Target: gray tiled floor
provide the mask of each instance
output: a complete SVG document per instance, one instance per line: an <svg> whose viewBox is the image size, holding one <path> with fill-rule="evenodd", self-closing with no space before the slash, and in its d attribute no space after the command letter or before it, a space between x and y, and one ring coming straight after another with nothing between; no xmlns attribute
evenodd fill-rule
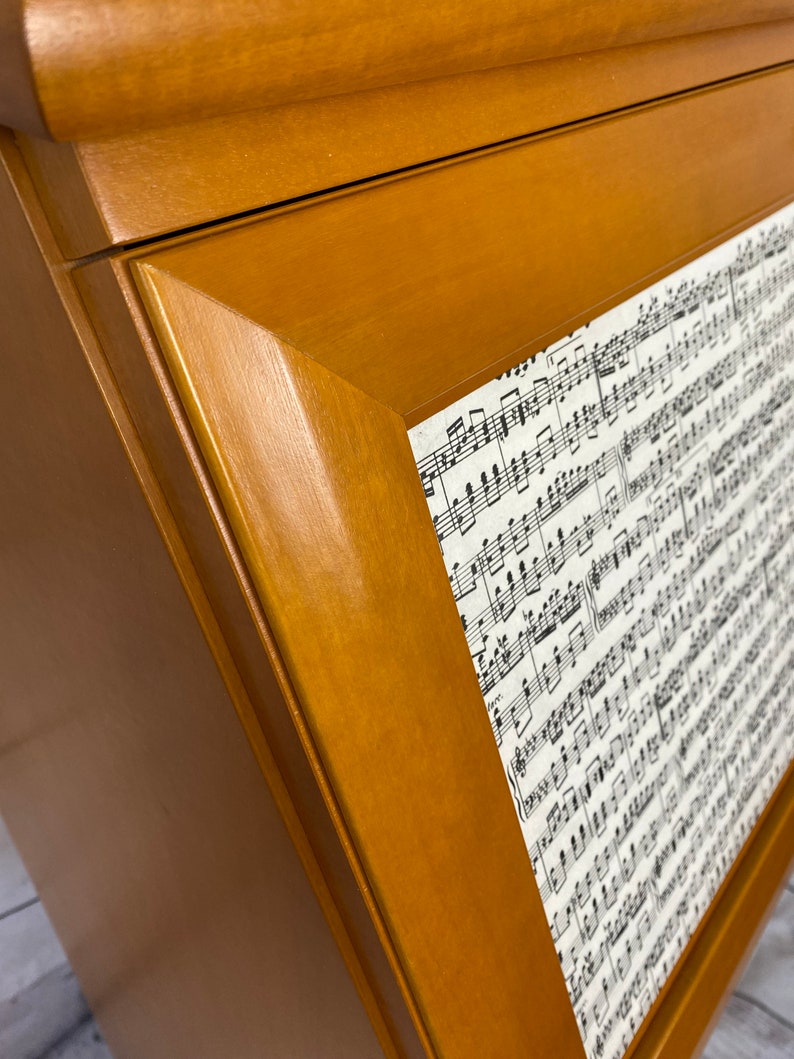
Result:
<svg viewBox="0 0 794 1059"><path fill-rule="evenodd" d="M794 878L783 893L736 991L730 1000L704 1052L704 1059L794 1059Z"/></svg>
<svg viewBox="0 0 794 1059"><path fill-rule="evenodd" d="M77 1028L69 1032L67 1036L45 1053L42 1059L112 1059L111 1055L94 1020L89 1016Z"/></svg>
<svg viewBox="0 0 794 1059"><path fill-rule="evenodd" d="M0 820L0 1056L4 1059L113 1059L82 997L76 981L33 888ZM783 894L737 990L730 1001L704 1052L704 1059L794 1059L794 878Z"/></svg>
<svg viewBox="0 0 794 1059"><path fill-rule="evenodd" d="M0 1056L4 1059L112 1059L91 1016L68 962L4 826L0 819Z"/></svg>

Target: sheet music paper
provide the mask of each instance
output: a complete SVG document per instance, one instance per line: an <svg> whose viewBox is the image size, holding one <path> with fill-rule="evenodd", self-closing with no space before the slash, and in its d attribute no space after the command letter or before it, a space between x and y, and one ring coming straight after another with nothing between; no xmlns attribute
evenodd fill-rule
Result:
<svg viewBox="0 0 794 1059"><path fill-rule="evenodd" d="M781 777L794 753L794 204L639 294L411 430L410 439L509 786L588 1057L622 1057Z"/></svg>

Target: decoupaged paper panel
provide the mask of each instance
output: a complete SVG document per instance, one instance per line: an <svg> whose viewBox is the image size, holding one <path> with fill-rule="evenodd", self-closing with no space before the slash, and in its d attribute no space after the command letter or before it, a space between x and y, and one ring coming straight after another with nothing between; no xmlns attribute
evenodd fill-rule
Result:
<svg viewBox="0 0 794 1059"><path fill-rule="evenodd" d="M708 253L414 428L409 435L490 719L588 1057L622 1057L794 754L794 205Z"/></svg>

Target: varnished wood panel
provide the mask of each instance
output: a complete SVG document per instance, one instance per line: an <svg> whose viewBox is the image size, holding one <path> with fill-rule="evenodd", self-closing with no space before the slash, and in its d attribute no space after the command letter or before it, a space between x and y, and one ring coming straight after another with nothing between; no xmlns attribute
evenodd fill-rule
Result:
<svg viewBox="0 0 794 1059"><path fill-rule="evenodd" d="M794 21L751 26L596 52L284 106L105 140L58 145L40 138L20 136L21 147L68 256L79 257L111 245L143 239L293 198L575 121L794 59Z"/></svg>
<svg viewBox="0 0 794 1059"><path fill-rule="evenodd" d="M226 685L256 753L274 757L316 863L312 876L316 884L318 871L349 937L358 965L402 1055L414 1057L425 1054L367 906L368 891L352 870L290 714L289 703L294 694L282 666L271 666L273 637L233 537L219 515L220 505L211 480L196 455L195 443L135 290L124 284L127 268L119 261L99 259L72 272L128 411L130 438L142 448L173 520L159 523L180 572L194 590L190 599L224 676Z"/></svg>
<svg viewBox="0 0 794 1059"><path fill-rule="evenodd" d="M372 901L437 1053L449 1059L518 1054L530 1035L536 1055L583 1054L570 1005L559 1003L564 984L487 725L473 668L461 662L460 630L426 510L401 418L264 330L166 274L146 269L145 280L170 362L296 692L296 722L304 733L320 782L326 783ZM229 445L226 424L251 424Z"/></svg>
<svg viewBox="0 0 794 1059"><path fill-rule="evenodd" d="M55 140L94 138L271 105L654 40L788 18L794 14L792 0L598 0L572 7L557 0L538 0L530 6L511 0L443 0L433 5L416 2L381 4L376 11L363 0L306 0L299 4L275 0L269 3L216 0L187 4L182 0L117 0L98 11L81 0L6 0L10 49L27 54L28 66L14 65L10 96L0 101L0 122L22 129L31 118L30 106L14 106L21 99L36 98L45 128Z"/></svg>
<svg viewBox="0 0 794 1059"><path fill-rule="evenodd" d="M276 709L287 709L309 768L290 777L276 798L386 1051L399 1054L390 1014L350 923L336 901L288 794L296 775L316 783L427 1052L451 1056L525 1053L530 1032L538 1056L581 1053L538 899L486 731L444 578L409 461L404 426L518 358L792 196L791 70L784 70L469 159L234 228L132 261L184 402L171 410L230 555L245 560L239 578L279 683ZM220 124L49 153L27 145L28 160L44 166L39 186L57 188L93 225L77 253L175 224L174 215L208 221L231 208L261 207L264 186L273 196L317 190L329 181L370 175L405 157L384 138L296 176L300 163L326 144L320 118L345 115L359 133L379 113L376 92L360 112L353 100L327 101L243 119L218 140ZM100 738L97 744L141 799L141 827L129 840L155 875L164 846L145 840L160 804L116 751L120 743L164 770L187 720L201 719L170 782L187 791L179 822L190 845L187 802L207 812L223 849L255 846L252 818L268 748L241 681L228 657L222 686L208 658L198 667L175 631L192 619L161 550L161 567L135 566L133 545L113 556L93 531L86 534L109 584L91 600L113 619L113 592L131 590L143 638L162 634L171 662L163 697L138 663L134 686L150 696L141 718L118 690L109 699L128 704L114 723L91 684L85 725L118 724L126 739ZM773 808L747 859L753 885L737 870L703 936L712 940L690 951L678 991L671 987L637 1053L675 1059L692 1047L755 922L749 910L787 854L790 829L775 830ZM505 128L528 132L519 111L534 99L546 125L691 84L685 63L668 75L657 65L610 86L610 56L582 60L602 75L594 96L572 60L561 60L572 95L556 101L535 68L494 74L493 111L458 118L445 143L475 146L501 113ZM222 884L218 866L186 910L195 959L184 969L195 1007L206 1007L216 982L198 959L217 946L219 969L230 964L220 929L197 922ZM155 1005L149 955L136 952L132 991L120 985L104 1008L131 1032L130 995ZM424 88L385 90L418 106L405 140L418 162L440 143L435 128L422 137ZM202 197L225 168L234 171L240 129L258 144L239 188ZM197 606L199 584L190 599L217 660L236 634L222 628L241 607L220 615ZM636 7L603 4L601 43L630 43ZM223 981L223 1002L243 1020L236 1030L254 1055L253 990L247 978L240 997ZM538 40L587 43L588 19L554 24L540 11ZM118 278L133 315L139 308L123 264L102 264L83 288L95 294ZM92 134L103 128L101 93L86 89L87 61L65 84L83 93ZM167 621L151 617L141 593L168 568ZM729 24L739 6L700 6L687 31ZM33 791L47 757L25 730L38 767L14 775L13 789ZM653 7L662 34L684 32L680 6ZM355 1014L340 1055L374 1047ZM284 146L271 179L254 172L274 134ZM169 187L161 208L128 206L160 180ZM45 739L79 756L79 745L46 716ZM141 95L121 117L136 124L182 111L142 110ZM702 42L703 77L725 73L727 60ZM152 539L125 492L120 505L149 550ZM209 796L223 765L234 773L221 807ZM218 701L237 712L255 755L249 756L236 721L216 719ZM92 972L85 917L74 928L83 965ZM103 770L82 789L107 795L113 777ZM754 55L782 54L761 26ZM147 479L147 493L178 460L167 457ZM148 391L121 374L125 401ZM165 495L193 504L198 494L165 485ZM129 334L115 364L141 353ZM251 928L244 968L259 970ZM755 6L750 18L782 13L783 5ZM173 161L195 133L197 139L180 171ZM151 438L166 430L162 410L152 414ZM325 973L350 985L329 954ZM229 837L220 823L240 814L242 822ZM201 171L180 201L177 182ZM127 88L143 92L135 60ZM184 675L197 701L178 699ZM99 480L120 478L121 456ZM513 116L498 110L498 95L510 97ZM735 59L750 38L713 35L736 43ZM192 847L177 867L203 862ZM338 50L355 74L355 48ZM190 890L183 873L167 894ZM178 1003L155 972L161 998ZM66 638L66 656L75 667L75 642ZM144 424L150 412L136 407L132 421ZM790 783L775 804L791 806ZM190 556L176 561L184 582ZM309 131L288 127L303 114ZM73 513L65 501L51 521ZM105 323L106 342L122 331ZM127 414L117 393L113 416Z"/></svg>
<svg viewBox="0 0 794 1059"><path fill-rule="evenodd" d="M50 272L41 253L52 249L34 200L20 201L4 168L0 217L4 253L0 305L4 334L2 402L3 570L0 806L115 1053L152 1059L311 1054L321 1038L325 1055L348 1056L398 1055L369 987L352 959L354 975L382 1039L379 1044L336 943L348 946L325 889L322 912L306 873L323 893L322 881L274 766L251 748L140 488L148 481L145 459L122 446L121 435L133 440L114 383L86 327L82 344L72 326L80 317L79 304L63 271ZM20 181L24 171L5 136L3 158ZM149 500L157 511L157 485L148 477Z"/></svg>
<svg viewBox="0 0 794 1059"><path fill-rule="evenodd" d="M436 1048L442 1055L522 1054L530 1025L535 1055L580 1054L565 989L497 763L481 702L408 448L404 424L560 334L766 212L794 193L790 161L790 69L433 171L130 258L223 508L217 515L238 543L296 693L295 719L358 870L371 888L373 906ZM783 784L657 1009L637 1054L677 1059L694 1049L791 855L792 782ZM460 991L448 989L443 968Z"/></svg>
<svg viewBox="0 0 794 1059"><path fill-rule="evenodd" d="M21 4L12 2L0 4L0 80L0 110L5 117L0 119L0 123L5 122L13 115L16 123L39 135L46 135L46 129L36 95L24 27L24 12Z"/></svg>
<svg viewBox="0 0 794 1059"><path fill-rule="evenodd" d="M263 222L241 223L208 239L184 241L158 255L157 265L267 328L413 422L546 345L728 234L791 197L794 192L794 143L791 132L794 68L788 68L545 136L402 179L283 212Z"/></svg>

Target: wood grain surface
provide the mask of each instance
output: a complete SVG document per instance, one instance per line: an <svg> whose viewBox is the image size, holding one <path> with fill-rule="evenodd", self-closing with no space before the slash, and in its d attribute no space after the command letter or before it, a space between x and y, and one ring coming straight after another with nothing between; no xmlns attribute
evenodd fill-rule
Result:
<svg viewBox="0 0 794 1059"><path fill-rule="evenodd" d="M9 53L27 52L28 67L17 61L9 70L0 113L2 123L39 133L42 124L55 140L94 138L271 105L654 40L788 18L794 14L793 0L593 0L585 5L568 5L558 0L537 0L530 7L515 0L444 0L432 5L414 2L380 4L376 11L364 0L306 0L299 4L274 0L192 0L118 0L98 7L80 0L4 0ZM31 126L31 107L19 102L35 98L42 118Z"/></svg>
<svg viewBox="0 0 794 1059"><path fill-rule="evenodd" d="M208 618L193 611L201 589L175 534L164 532L170 516L67 274L58 266L52 241L8 134L3 135L0 189L3 255L0 307L4 336L2 403L2 665L4 690L0 706L0 807L114 1052L151 1059L311 1054L319 1037L331 1057L400 1055L345 932L279 773L262 742L244 730L226 687L241 682L231 663L216 662L223 644L207 647Z"/></svg>
<svg viewBox="0 0 794 1059"><path fill-rule="evenodd" d="M794 67L736 82L477 155L412 176L287 209L261 222L242 222L205 239L185 239L158 254L158 266L270 330L414 423L550 343L759 216L784 203L794 192L794 143L791 132Z"/></svg>
<svg viewBox="0 0 794 1059"><path fill-rule="evenodd" d="M581 1054L571 1009L507 793L405 435L405 424L546 343L772 209L793 194L790 131L792 70L786 69L439 169L128 257L222 506L216 514L239 547L275 641L270 648L291 677L295 722L355 867L370 890L372 910L435 1050L442 1055L522 1054L531 1039L534 1055ZM693 1052L790 862L794 787L789 775L760 824L637 1044L637 1056L676 1059Z"/></svg>
<svg viewBox="0 0 794 1059"><path fill-rule="evenodd" d="M148 238L319 191L584 119L794 59L794 21L760 24L623 47L294 104L103 140L58 145L41 138L20 136L20 144L67 256L75 258L116 244Z"/></svg>
<svg viewBox="0 0 794 1059"><path fill-rule="evenodd" d="M360 867L362 877L435 1053L448 1059L518 1054L530 1039L536 1055L583 1055L559 965L490 733L475 675L468 658L402 421L398 415L264 330L170 276L144 265L143 281L166 353L296 692L295 716L318 776L334 800L343 839ZM226 432L230 423L241 424L233 442Z"/></svg>
<svg viewBox="0 0 794 1059"><path fill-rule="evenodd" d="M310 855L305 861L313 883L324 891L323 907L328 918L339 917L359 975L366 975L369 1000L373 998L400 1055L416 1057L425 1053L369 912L367 886L354 874L321 791L291 717L289 703L295 695L282 665L273 665L273 637L232 534L224 522L213 483L197 455L195 442L148 321L122 261L109 259L81 266L73 274L129 413L131 436L144 451L159 493L158 505L166 505L170 519L158 512L158 522L205 634L243 727L267 775L270 761L275 758L288 798L286 816L293 810L300 822L299 828L290 827L291 838L306 857L305 843L310 843ZM154 501L150 487L146 487L147 499Z"/></svg>
<svg viewBox="0 0 794 1059"><path fill-rule="evenodd" d="M20 141L68 253L76 255L367 176L483 145L486 130L520 141L201 233L85 265L75 278L55 248L7 137L6 239L19 255L3 289L12 365L6 417L14 608L5 643L13 689L0 777L3 805L111 1041L148 1059L195 1059L205 1048L241 1057L309 1052L320 1034L325 1057L526 1055L575 1057L583 1052L406 441L410 425L794 196L793 67L785 66L662 102L645 100L791 57L791 3L602 0L563 14L558 0L535 5L387 7L375 19L357 0L261 10L228 0L192 5L117 3L98 12L72 0L44 0L4 10L15 123L91 140L77 147ZM695 1050L790 859L794 784L788 777L636 1043L636 1059L679 1059ZM149 125L264 107L279 108L148 134ZM101 929L112 929L116 948L93 944ZM410 108L400 136L388 124ZM69 788L63 760L82 778ZM532 59L526 67L473 72ZM327 139L337 120L346 142ZM435 84L393 86L432 75Z"/></svg>

